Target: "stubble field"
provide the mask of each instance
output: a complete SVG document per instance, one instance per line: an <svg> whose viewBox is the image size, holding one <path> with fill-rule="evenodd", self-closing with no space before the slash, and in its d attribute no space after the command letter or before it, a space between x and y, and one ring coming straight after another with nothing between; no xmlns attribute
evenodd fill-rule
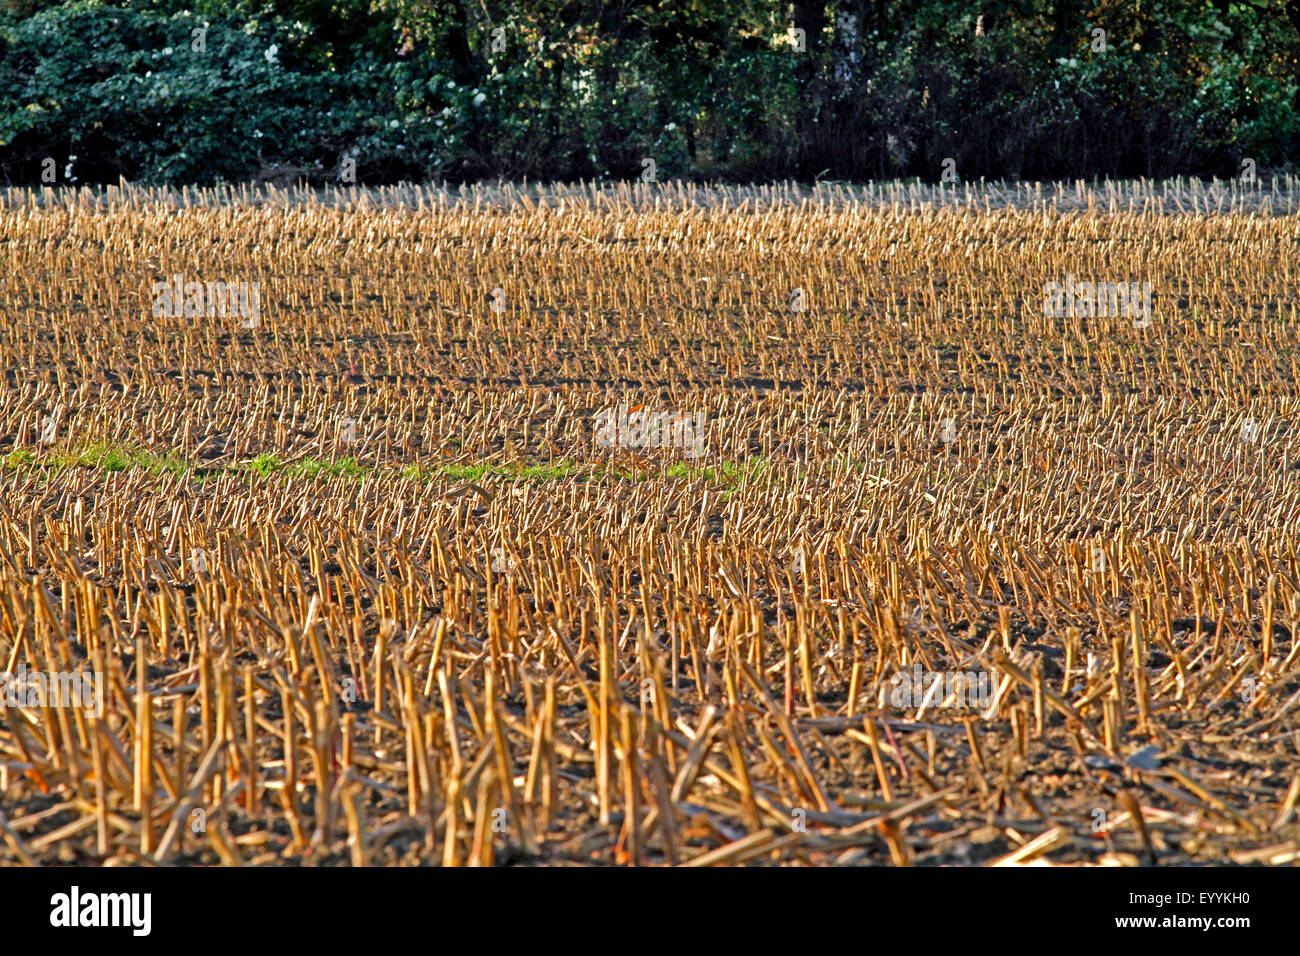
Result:
<svg viewBox="0 0 1300 956"><path fill-rule="evenodd" d="M6 673L84 674L97 690L93 708L25 698L11 675L0 717L0 859L7 863L430 865L688 864L813 865L1300 863L1300 574L1295 547L1300 520L1300 231L1289 182L1253 190L1182 183L1058 189L409 189L372 193L7 193L0 196L0 662ZM1073 281L1152 283L1151 317L1044 314L1044 287ZM159 307L186 282L258 284L251 310ZM638 436L655 415L677 426L651 442Z"/></svg>

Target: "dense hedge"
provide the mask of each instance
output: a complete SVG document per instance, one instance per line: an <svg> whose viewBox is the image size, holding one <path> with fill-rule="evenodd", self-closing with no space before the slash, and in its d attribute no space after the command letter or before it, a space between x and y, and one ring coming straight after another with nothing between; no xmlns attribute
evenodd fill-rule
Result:
<svg viewBox="0 0 1300 956"><path fill-rule="evenodd" d="M939 178L946 167L963 179L1238 173L1246 157L1260 168L1288 166L1297 156L1300 0L1253 3L1109 0L784 3L749 0L596 0L484 3L462 0L278 0L193 3L0 0L0 183L137 181L178 184L254 178L337 180L355 170L358 183L407 179L677 177L717 180Z"/></svg>

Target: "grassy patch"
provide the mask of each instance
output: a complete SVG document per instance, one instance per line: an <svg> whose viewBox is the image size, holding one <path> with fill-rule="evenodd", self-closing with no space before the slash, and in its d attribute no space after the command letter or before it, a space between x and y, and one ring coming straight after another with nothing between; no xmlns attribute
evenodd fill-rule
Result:
<svg viewBox="0 0 1300 956"><path fill-rule="evenodd" d="M447 476L461 480L477 480L488 474L495 474L542 480L555 480L579 474L580 469L567 459L555 464L511 465L495 465L484 463L469 465L451 465L440 468L439 472Z"/></svg>
<svg viewBox="0 0 1300 956"><path fill-rule="evenodd" d="M295 464L289 471L295 475L309 478L334 477L345 477L359 479L372 471L360 465L355 458L349 457L338 461L334 461L315 459L306 459Z"/></svg>
<svg viewBox="0 0 1300 956"><path fill-rule="evenodd" d="M283 462L272 452L263 452L247 463L247 467L255 473L264 478L283 468Z"/></svg>
<svg viewBox="0 0 1300 956"><path fill-rule="evenodd" d="M116 473L139 467L153 474L181 474L195 469L197 480L209 479L220 473L235 472L268 478L277 473L314 479L339 477L358 479L374 474L423 481L444 477L462 481L479 481L489 474L538 481L614 479L639 482L671 478L699 479L735 486L747 475L758 475L766 465L760 456L745 462L725 462L707 465L686 461L674 462L662 470L652 471L644 464L592 463L584 466L568 459L552 463L495 464L488 462L425 467L415 464L380 468L364 465L352 456L338 460L307 458L290 464L273 452L264 452L244 462L202 468L200 463L188 461L175 449L162 453L99 442L75 452L53 452L44 456L25 449L16 449L0 457L0 469L35 467L46 471L72 467L93 468Z"/></svg>
<svg viewBox="0 0 1300 956"><path fill-rule="evenodd" d="M132 454L132 463L156 474L166 473L175 475L182 474L193 467L192 463L185 460L177 450L173 449L161 454L148 451L137 451Z"/></svg>
<svg viewBox="0 0 1300 956"><path fill-rule="evenodd" d="M0 463L6 468L32 467L55 470L74 467L102 469L106 472L119 472L134 468L142 468L154 474L170 473L179 475L191 467L175 449L162 454L145 450L99 442L77 451L52 452L44 457L25 449L16 449L0 458Z"/></svg>
<svg viewBox="0 0 1300 956"><path fill-rule="evenodd" d="M73 466L100 468L109 472L124 471L132 465L131 453L126 449L101 442L90 445L77 454L56 455L53 459L53 464L64 467Z"/></svg>
<svg viewBox="0 0 1300 956"><path fill-rule="evenodd" d="M692 480L701 479L733 485L737 484L747 475L757 477L767 465L762 456L754 456L746 462L723 462L716 465L700 465L685 461L676 463L668 468L665 476L685 478Z"/></svg>

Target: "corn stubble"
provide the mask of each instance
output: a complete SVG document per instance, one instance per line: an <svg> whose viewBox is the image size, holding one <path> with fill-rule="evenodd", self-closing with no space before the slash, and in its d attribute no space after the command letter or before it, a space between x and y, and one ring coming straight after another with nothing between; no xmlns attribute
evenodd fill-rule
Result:
<svg viewBox="0 0 1300 956"><path fill-rule="evenodd" d="M101 672L104 713L26 705L0 710L0 858L9 863L208 864L1083 864L1300 862L1300 570L1297 566L1297 220L1273 211L1291 195L1206 196L1198 185L1144 185L1040 194L991 190L951 204L905 190L481 189L366 192L6 193L0 203L0 454L0 651L8 670ZM707 454L596 447L592 415L616 404L706 412ZM1154 283L1154 320L1043 317L1042 288L1065 277ZM260 283L261 319L151 316L150 285L173 277ZM898 707L892 677L921 671L995 672L994 695L982 711L939 697ZM132 449L119 469L84 450ZM350 473L291 467L350 458Z"/></svg>

